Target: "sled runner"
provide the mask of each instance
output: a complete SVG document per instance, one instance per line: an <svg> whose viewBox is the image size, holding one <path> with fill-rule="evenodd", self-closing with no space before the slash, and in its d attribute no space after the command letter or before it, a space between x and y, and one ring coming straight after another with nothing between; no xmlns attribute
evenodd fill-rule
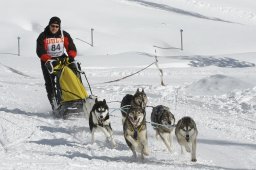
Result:
<svg viewBox="0 0 256 170"><path fill-rule="evenodd" d="M53 87L53 96L54 94L53 101L53 115L58 118L63 118L65 119L72 115L77 115L81 114L82 111L83 113L83 106L85 102L85 100L88 96L88 94L83 85L80 73L81 73L81 69L80 65L81 64L76 61L74 61L70 63L67 58L64 58L56 60L51 60L47 62L46 61L46 66L51 76L51 79Z"/></svg>

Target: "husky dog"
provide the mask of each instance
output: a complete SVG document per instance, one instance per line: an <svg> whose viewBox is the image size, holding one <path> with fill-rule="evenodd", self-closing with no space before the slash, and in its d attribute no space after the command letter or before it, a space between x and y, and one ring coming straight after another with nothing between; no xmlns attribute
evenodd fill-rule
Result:
<svg viewBox="0 0 256 170"><path fill-rule="evenodd" d="M145 110L146 105L148 100L145 91L144 93L144 89L143 88L141 92L139 89L139 87L134 95L128 94L122 99L121 104L122 121L123 124L124 122L127 114L131 107L132 108L143 108Z"/></svg>
<svg viewBox="0 0 256 170"><path fill-rule="evenodd" d="M132 151L133 153L134 158L138 159L137 158L137 156L136 152L137 152L141 153L141 157L142 161L144 159L144 155L148 156L149 154L148 143L147 134L146 119L145 121L146 114L144 109L140 108L131 108L128 112L125 120L123 126L124 137L127 144Z"/></svg>
<svg viewBox="0 0 256 170"><path fill-rule="evenodd" d="M88 120L89 118L90 113L95 103L95 101L97 98L97 96L91 95L87 98L86 99L83 105L83 109L85 118Z"/></svg>
<svg viewBox="0 0 256 170"><path fill-rule="evenodd" d="M92 135L92 144L95 141L94 134L96 130L101 130L105 135L108 141L111 141L113 147L117 146L113 138L113 134L109 118L109 109L105 99L102 101L98 101L97 97L95 100L95 103L90 113L89 120L89 124Z"/></svg>
<svg viewBox="0 0 256 170"><path fill-rule="evenodd" d="M170 112L168 107L161 105L159 105L155 107L154 106L151 115L151 119L152 125L156 132L156 137L160 136L162 140L166 146L170 153L171 151L172 141L171 132L173 131L174 127L175 119L174 115ZM156 125L159 124L161 125Z"/></svg>
<svg viewBox="0 0 256 170"><path fill-rule="evenodd" d="M181 147L181 153L183 153L183 149L182 147L184 146L187 152L191 153L191 161L195 162L197 161L196 156L196 148L198 131L195 123L193 119L189 117L183 117L183 118L179 120L176 126L175 133L177 140ZM191 151L192 148L192 153Z"/></svg>

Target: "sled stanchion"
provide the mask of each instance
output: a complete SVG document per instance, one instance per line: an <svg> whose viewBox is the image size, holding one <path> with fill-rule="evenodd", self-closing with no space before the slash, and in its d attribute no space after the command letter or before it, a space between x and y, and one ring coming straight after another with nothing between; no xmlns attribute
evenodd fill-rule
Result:
<svg viewBox="0 0 256 170"><path fill-rule="evenodd" d="M92 95L93 95L90 84L85 73L86 72L82 72L83 76L84 75L89 87L91 94Z"/></svg>

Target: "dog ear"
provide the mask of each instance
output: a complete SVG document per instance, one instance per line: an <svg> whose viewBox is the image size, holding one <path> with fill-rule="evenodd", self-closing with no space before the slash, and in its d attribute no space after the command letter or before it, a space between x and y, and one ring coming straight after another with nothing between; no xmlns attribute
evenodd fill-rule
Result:
<svg viewBox="0 0 256 170"><path fill-rule="evenodd" d="M106 100L104 98L103 103L106 104Z"/></svg>
<svg viewBox="0 0 256 170"><path fill-rule="evenodd" d="M95 100L95 103L99 102L98 101L97 97Z"/></svg>
<svg viewBox="0 0 256 170"><path fill-rule="evenodd" d="M140 92L138 87L136 93Z"/></svg>

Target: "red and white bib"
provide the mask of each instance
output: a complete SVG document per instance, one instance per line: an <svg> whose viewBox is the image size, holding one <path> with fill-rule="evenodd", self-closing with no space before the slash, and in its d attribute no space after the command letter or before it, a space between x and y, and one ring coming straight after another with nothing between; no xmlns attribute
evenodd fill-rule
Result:
<svg viewBox="0 0 256 170"><path fill-rule="evenodd" d="M48 38L46 39L47 49L47 54L51 56L52 57L59 57L63 55L64 53L64 41L63 30L61 33L61 38Z"/></svg>

